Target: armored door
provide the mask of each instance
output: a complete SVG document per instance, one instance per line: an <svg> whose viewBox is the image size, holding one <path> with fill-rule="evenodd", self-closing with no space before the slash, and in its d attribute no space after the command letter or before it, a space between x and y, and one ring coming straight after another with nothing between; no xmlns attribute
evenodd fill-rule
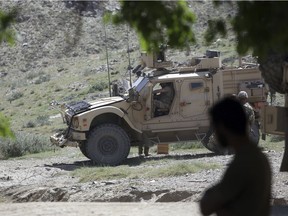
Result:
<svg viewBox="0 0 288 216"><path fill-rule="evenodd" d="M181 86L179 109L179 111L180 115L184 118L188 118L193 117L193 119L197 120L198 119L207 118L207 111L212 101L212 83L211 79L208 79L199 77L199 79L195 79L183 80Z"/></svg>

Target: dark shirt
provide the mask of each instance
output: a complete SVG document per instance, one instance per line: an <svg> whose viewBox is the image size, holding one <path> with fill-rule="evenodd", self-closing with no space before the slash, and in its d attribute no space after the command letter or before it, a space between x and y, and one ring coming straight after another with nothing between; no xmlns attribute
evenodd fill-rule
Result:
<svg viewBox="0 0 288 216"><path fill-rule="evenodd" d="M221 181L216 185L206 191L200 203L201 210L204 215L208 215L216 212L218 216L223 215L250 216L265 216L270 214L271 179L271 171L269 163L266 157L257 146L250 144L242 147L241 151L236 153L233 160L227 169Z"/></svg>

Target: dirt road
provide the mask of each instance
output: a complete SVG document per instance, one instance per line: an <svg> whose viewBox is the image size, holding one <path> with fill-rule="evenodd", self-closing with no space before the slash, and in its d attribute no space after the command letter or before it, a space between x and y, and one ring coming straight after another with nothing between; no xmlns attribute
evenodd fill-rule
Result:
<svg viewBox="0 0 288 216"><path fill-rule="evenodd" d="M171 153L169 156L153 155L148 158L140 158L135 155L131 155L125 162L129 168L138 168L147 166L145 162L151 160L157 160L157 164L166 163L174 163L180 160L185 163L193 161L202 162L212 162L216 164L222 165L222 168L209 170L205 170L195 173L187 173L186 175L175 177L149 178L141 179L137 178L133 179L118 179L106 181L93 181L84 183L80 183L78 178L71 176L71 172L76 169L87 166L91 166L91 162L84 157L79 156L79 149L68 148L61 150L62 152L53 154L49 157L16 159L1 161L0 172L0 212L1 215L56 215L60 212L67 215L76 215L80 212L84 211L84 215L92 215L93 212L99 215L116 215L110 211L117 211L117 215L164 215L165 211L169 208L169 215L199 215L197 202L203 191L211 184L217 181L221 176L226 166L231 159L231 156L217 156L208 152L193 154L179 154ZM288 173L279 173L279 168L282 157L282 153L271 151L267 153L273 168L273 197L272 204L277 205L286 205L288 198ZM281 212L283 207L277 207L277 212ZM274 213L273 215L282 215ZM137 214L132 213L137 211Z"/></svg>

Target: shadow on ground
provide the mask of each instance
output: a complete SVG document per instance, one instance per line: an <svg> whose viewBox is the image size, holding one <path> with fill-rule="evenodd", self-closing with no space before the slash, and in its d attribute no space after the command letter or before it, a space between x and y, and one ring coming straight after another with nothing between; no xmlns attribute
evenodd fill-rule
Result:
<svg viewBox="0 0 288 216"><path fill-rule="evenodd" d="M185 160L202 158L207 157L212 157L217 156L216 154L212 153L201 153L203 154L198 154L170 155L154 155L146 157L140 156L141 157L137 156L127 158L123 163L123 165L134 166L138 166L148 161L152 161L171 160ZM73 163L54 163L51 165L45 164L44 167L50 167L57 168L68 171L73 171L79 168L85 167L100 166L102 166L94 163L93 161L89 160L84 160L80 161L76 161Z"/></svg>

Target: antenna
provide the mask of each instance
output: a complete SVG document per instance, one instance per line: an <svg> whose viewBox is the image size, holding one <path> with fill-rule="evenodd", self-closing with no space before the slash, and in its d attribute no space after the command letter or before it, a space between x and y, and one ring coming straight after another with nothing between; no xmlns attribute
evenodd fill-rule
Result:
<svg viewBox="0 0 288 216"><path fill-rule="evenodd" d="M107 39L106 26L104 21L104 25L105 41L105 47L106 55L108 74L108 83L109 81L108 85L109 89L109 93L110 97L112 96L111 91L111 87L110 82L111 84L110 77L110 70L109 65L108 52L107 43Z"/></svg>
<svg viewBox="0 0 288 216"><path fill-rule="evenodd" d="M131 71L131 67L130 54L129 39L129 27L127 24L127 32L126 30L127 34L127 46L128 60L128 65L129 75L130 87L132 87L132 82Z"/></svg>

